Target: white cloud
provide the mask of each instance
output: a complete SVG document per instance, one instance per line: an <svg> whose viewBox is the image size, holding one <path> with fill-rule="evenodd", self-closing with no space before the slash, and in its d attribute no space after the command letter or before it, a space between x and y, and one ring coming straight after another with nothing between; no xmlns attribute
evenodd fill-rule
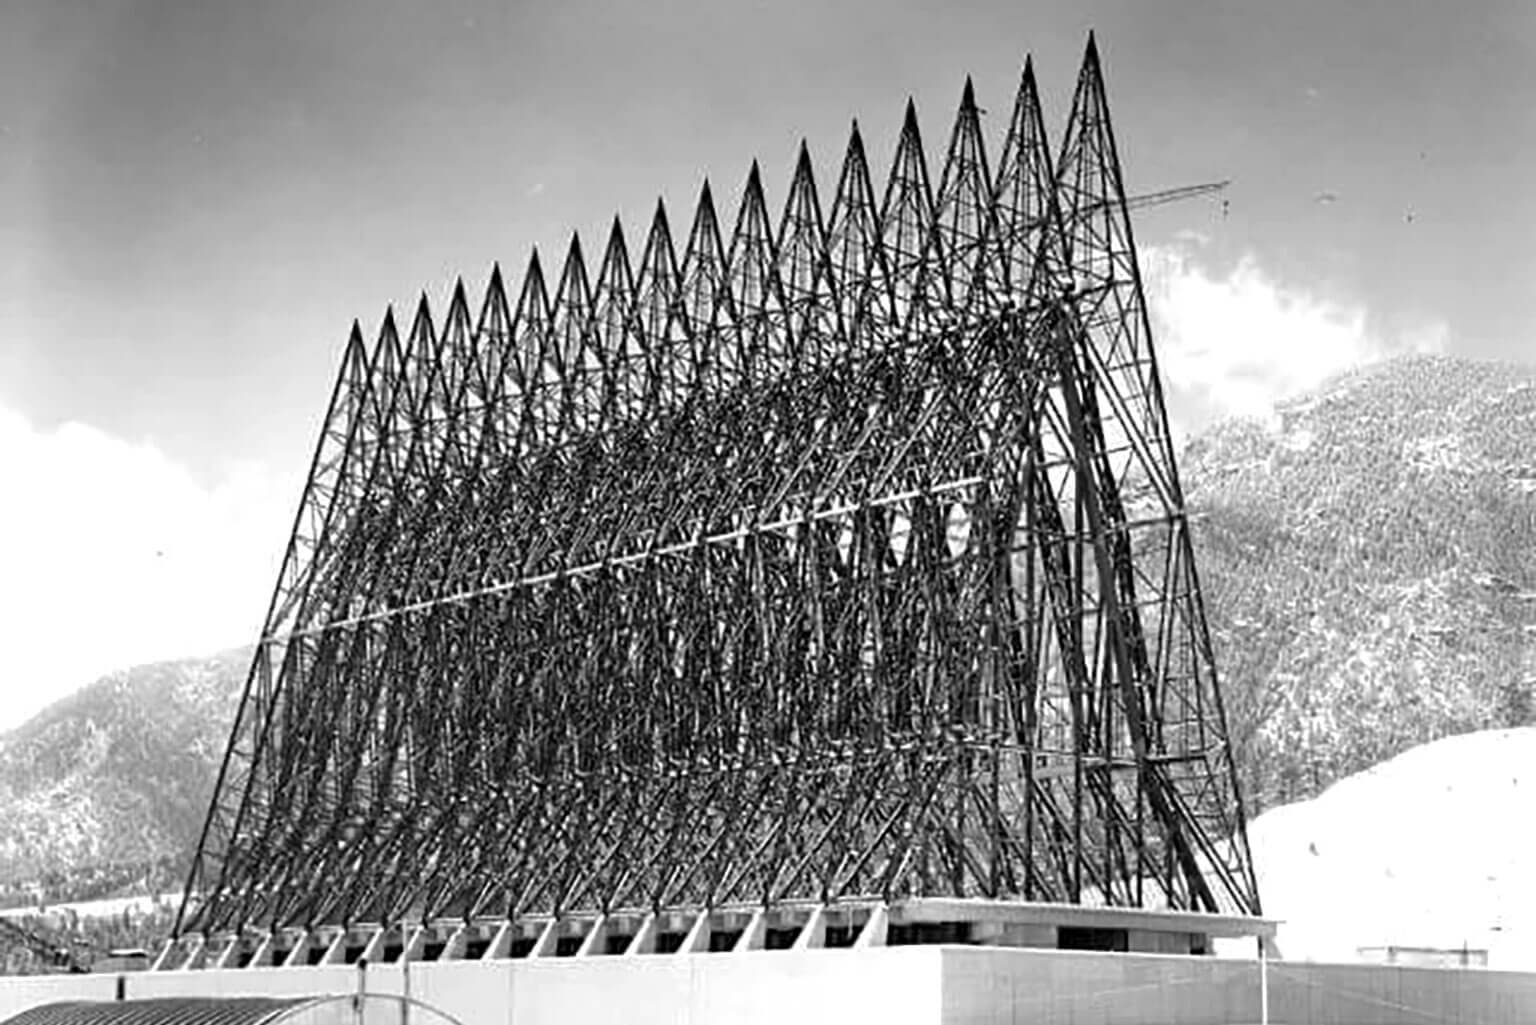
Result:
<svg viewBox="0 0 1536 1025"><path fill-rule="evenodd" d="M205 487L186 469L149 444L132 444L76 422L45 431L0 407L0 478L7 486L0 517L0 730L16 725L52 701L106 673L143 662L210 652L254 640L275 579L296 493L294 484L257 465L232 466L214 487Z"/></svg>
<svg viewBox="0 0 1536 1025"><path fill-rule="evenodd" d="M1180 430L1188 431L1214 419L1232 416L1271 418L1276 402L1315 387L1334 374L1403 353L1441 351L1448 331L1441 322L1420 324L1390 335L1376 329L1363 305L1341 303L1270 275L1253 256L1245 257L1226 275L1214 274L1199 263L1199 242L1184 239L1182 245L1146 247L1139 253L1158 356L1172 418Z"/></svg>

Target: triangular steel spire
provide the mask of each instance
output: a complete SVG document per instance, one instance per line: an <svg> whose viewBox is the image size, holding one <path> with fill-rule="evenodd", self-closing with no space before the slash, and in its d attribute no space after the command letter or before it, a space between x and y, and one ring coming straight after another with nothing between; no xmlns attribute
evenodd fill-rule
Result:
<svg viewBox="0 0 1536 1025"><path fill-rule="evenodd" d="M995 301L995 292L982 297L979 292L989 292L986 273L993 258L997 234L992 202L993 192L973 84L969 76L965 82L935 200L934 227L930 244L935 248L931 258L944 261L956 269L952 274L934 275L943 293L928 300L941 302L945 308L971 308L975 302ZM948 290L952 278L959 287L957 292Z"/></svg>
<svg viewBox="0 0 1536 1025"><path fill-rule="evenodd" d="M996 176L993 215L998 230L997 255L1000 272L992 286L1020 296L1029 296L1034 286L1034 270L1040 258L1058 262L1066 259L1058 217L1053 155L1046 135L1032 63L1026 59Z"/></svg>
<svg viewBox="0 0 1536 1025"><path fill-rule="evenodd" d="M679 275L684 307L688 314L690 327L696 336L702 336L715 324L717 315L723 315L730 319L727 307L727 278L725 253L719 229L710 183L706 177L701 188ZM695 352L695 359L701 362L712 361L714 354L709 346L705 345Z"/></svg>
<svg viewBox="0 0 1536 1025"><path fill-rule="evenodd" d="M815 174L806 142L802 139L777 237L778 275L790 315L789 329L794 358L809 361L811 365L822 365L842 335L837 325L837 299L825 223L815 183Z"/></svg>
<svg viewBox="0 0 1536 1025"><path fill-rule="evenodd" d="M529 263L525 272L513 320L512 373L526 399L530 391L541 382L540 360L550 325L550 310L539 253L536 247L531 251Z"/></svg>
<svg viewBox="0 0 1536 1025"><path fill-rule="evenodd" d="M512 315L500 266L497 262L492 268L475 330L483 366L482 400L488 403L495 401L513 384L513 375L507 371L508 349L511 337Z"/></svg>
<svg viewBox="0 0 1536 1025"><path fill-rule="evenodd" d="M579 234L573 233L570 241L555 298L553 339L549 355L558 377L577 372L582 364L583 339L589 326L591 295Z"/></svg>
<svg viewBox="0 0 1536 1025"><path fill-rule="evenodd" d="M843 282L837 310L844 337L856 345L871 317L880 318L888 315L894 306L889 267L881 238L880 213L876 203L861 133L856 119L851 129L827 230L829 255L836 279Z"/></svg>

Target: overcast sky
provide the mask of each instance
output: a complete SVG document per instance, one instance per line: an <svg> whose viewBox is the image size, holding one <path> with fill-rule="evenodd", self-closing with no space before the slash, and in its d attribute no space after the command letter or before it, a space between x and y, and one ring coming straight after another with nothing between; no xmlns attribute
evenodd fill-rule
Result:
<svg viewBox="0 0 1536 1025"><path fill-rule="evenodd" d="M914 96L930 149L941 147L966 73L973 74L995 158L1025 54L1033 52L1051 131L1059 135L1088 29L1097 29L1128 187L1134 193L1230 177L1227 210L1211 200L1149 210L1136 221L1175 419L1188 430L1218 415L1251 414L1345 366L1413 349L1529 361L1535 305L1536 5L1420 3L959 3L678 0L530 3L477 0L315 2L9 0L0 6L0 591L0 730L98 674L133 662L211 650L255 637L344 336L354 316L372 333L387 303L410 306L423 288L441 304L457 274L479 291L494 261L519 274L532 244L556 259L576 228L594 245L616 211L638 237L660 193L683 222L704 175L731 206L754 156L762 162L771 203L781 202L797 143L807 137L829 200L850 119L858 116L877 170L885 172L905 98Z"/></svg>

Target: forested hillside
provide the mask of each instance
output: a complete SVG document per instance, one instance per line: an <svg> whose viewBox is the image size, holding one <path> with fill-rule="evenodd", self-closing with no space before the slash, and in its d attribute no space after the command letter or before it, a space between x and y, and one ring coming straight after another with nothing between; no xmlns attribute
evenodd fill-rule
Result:
<svg viewBox="0 0 1536 1025"><path fill-rule="evenodd" d="M1195 527L1198 565L1249 803L1260 808L1312 796L1329 783L1426 741L1471 730L1536 723L1536 371L1522 367L1414 357L1343 376L1282 410L1277 423L1234 422L1221 425L1190 443L1180 466Z"/></svg>
<svg viewBox="0 0 1536 1025"><path fill-rule="evenodd" d="M246 649L203 658L146 665L110 675L53 704L20 727L0 735L0 887L0 907L105 897L177 886L203 817L250 656Z"/></svg>

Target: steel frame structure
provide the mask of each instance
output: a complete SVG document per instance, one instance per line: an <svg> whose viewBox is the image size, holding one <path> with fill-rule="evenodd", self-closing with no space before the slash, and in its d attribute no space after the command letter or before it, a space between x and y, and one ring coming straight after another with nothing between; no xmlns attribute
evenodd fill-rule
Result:
<svg viewBox="0 0 1536 1025"><path fill-rule="evenodd" d="M877 192L855 122L830 205L824 207L804 144L776 227L754 163L727 243L706 182L678 257L668 213L659 203L637 263L616 220L594 276L575 238L551 292L536 252L514 297L495 270L476 317L460 282L440 320L423 297L404 337L388 312L371 352L354 324L187 887L177 934L314 926L930 896L995 898L1259 914L1260 907L1097 52L1090 36L1063 142L1050 148L1027 61L998 163L991 164L968 80L935 186L910 100L885 188Z"/></svg>

